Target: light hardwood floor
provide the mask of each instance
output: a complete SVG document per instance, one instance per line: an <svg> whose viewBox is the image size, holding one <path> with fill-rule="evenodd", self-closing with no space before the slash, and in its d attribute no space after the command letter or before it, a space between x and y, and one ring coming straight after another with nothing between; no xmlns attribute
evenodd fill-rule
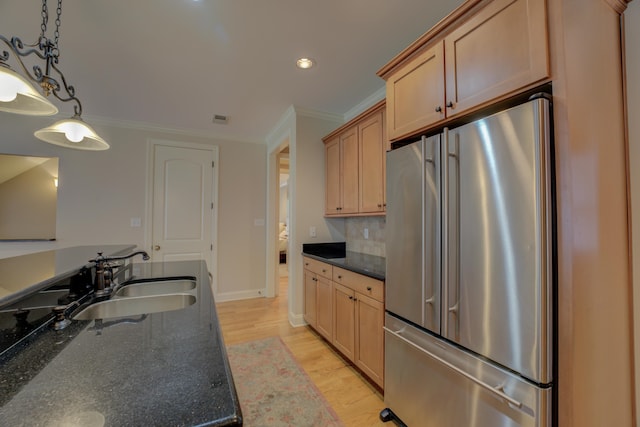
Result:
<svg viewBox="0 0 640 427"><path fill-rule="evenodd" d="M378 426L393 427L393 423L382 423L379 419L379 413L384 407L383 398L380 392L370 384L354 369L345 362L330 346L308 327L292 327L288 320L287 279L284 275L280 281L279 297L273 298L263 298L219 303L216 306L226 346L272 336L280 336L300 364L332 407L346 427L367 427Z"/></svg>

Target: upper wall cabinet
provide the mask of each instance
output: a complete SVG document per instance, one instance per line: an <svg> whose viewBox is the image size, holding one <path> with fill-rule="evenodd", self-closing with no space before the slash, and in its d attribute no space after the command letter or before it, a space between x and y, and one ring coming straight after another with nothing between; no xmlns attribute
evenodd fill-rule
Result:
<svg viewBox="0 0 640 427"><path fill-rule="evenodd" d="M386 84L387 116L387 124L389 131L389 138L392 140L439 121L445 118L445 105L444 43L440 41L409 61L395 72L388 77Z"/></svg>
<svg viewBox="0 0 640 427"><path fill-rule="evenodd" d="M542 82L550 76L546 13L546 0L488 0L476 2L476 6L431 31L377 73L387 81L387 118L390 140L398 140L425 130L450 118L465 114Z"/></svg>
<svg viewBox="0 0 640 427"><path fill-rule="evenodd" d="M385 180L385 154L387 147L384 100L353 120L323 138L325 145L325 167L326 175L325 216L356 216L384 214L386 205L384 184Z"/></svg>

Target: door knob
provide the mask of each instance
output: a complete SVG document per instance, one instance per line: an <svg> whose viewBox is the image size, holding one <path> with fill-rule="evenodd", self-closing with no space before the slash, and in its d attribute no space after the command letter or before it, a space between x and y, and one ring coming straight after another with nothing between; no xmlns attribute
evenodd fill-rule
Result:
<svg viewBox="0 0 640 427"><path fill-rule="evenodd" d="M155 251L157 251L161 249L161 247L159 245L155 245L154 248Z"/></svg>

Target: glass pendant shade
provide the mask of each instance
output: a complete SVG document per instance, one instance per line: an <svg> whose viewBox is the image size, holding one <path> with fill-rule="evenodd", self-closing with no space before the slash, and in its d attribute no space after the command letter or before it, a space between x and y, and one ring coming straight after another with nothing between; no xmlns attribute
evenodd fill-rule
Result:
<svg viewBox="0 0 640 427"><path fill-rule="evenodd" d="M79 117L75 116L71 118L59 121L46 128L37 131L33 134L38 138L46 142L56 145L74 149L98 151L109 149L109 144L96 134L96 132Z"/></svg>
<svg viewBox="0 0 640 427"><path fill-rule="evenodd" d="M0 66L0 111L8 112L26 115L46 116L58 113L58 108L49 101L32 86L26 79L7 67Z"/></svg>

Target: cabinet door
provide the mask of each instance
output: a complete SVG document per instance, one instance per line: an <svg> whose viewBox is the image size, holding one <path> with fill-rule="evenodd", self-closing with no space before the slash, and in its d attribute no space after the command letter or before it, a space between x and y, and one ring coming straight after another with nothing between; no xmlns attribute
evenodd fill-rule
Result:
<svg viewBox="0 0 640 427"><path fill-rule="evenodd" d="M325 169L326 174L325 179L326 184L325 201L325 212L327 215L338 214L341 203L341 186L340 182L341 178L340 149L340 142L338 138L336 138L325 145Z"/></svg>
<svg viewBox="0 0 640 427"><path fill-rule="evenodd" d="M333 344L342 354L351 360L354 361L355 339L355 321L354 294L353 290L338 284L334 284L333 288L334 294L334 325Z"/></svg>
<svg viewBox="0 0 640 427"><path fill-rule="evenodd" d="M384 304L374 299L356 292L355 297L356 302L355 307L356 334L355 363L360 369L380 386L383 387L384 360L384 336L383 332L384 316Z"/></svg>
<svg viewBox="0 0 640 427"><path fill-rule="evenodd" d="M317 299L316 304L317 309L316 318L316 330L330 342L333 342L333 303L332 282L324 277L317 277L317 291L316 295Z"/></svg>
<svg viewBox="0 0 640 427"><path fill-rule="evenodd" d="M427 126L445 118L445 109L444 52L443 41L439 41L390 75L386 82L387 122L387 129L390 140L397 140Z"/></svg>
<svg viewBox="0 0 640 427"><path fill-rule="evenodd" d="M459 114L470 108L512 92L543 79L549 76L548 44L546 26L546 13L545 0L495 0L445 38L447 117Z"/></svg>
<svg viewBox="0 0 640 427"><path fill-rule="evenodd" d="M358 213L358 177L359 173L358 154L359 147L358 140L357 127L354 127L348 130L340 136L341 164L340 173L341 171L341 203L339 213L343 214Z"/></svg>
<svg viewBox="0 0 640 427"><path fill-rule="evenodd" d="M359 213L375 213L384 211L384 179L385 143L383 135L383 113L380 111L358 125L359 149L359 163L360 167L359 176Z"/></svg>
<svg viewBox="0 0 640 427"><path fill-rule="evenodd" d="M304 270L304 318L307 323L314 328L316 328L317 322L316 318L317 302L317 279L315 274L307 270Z"/></svg>

